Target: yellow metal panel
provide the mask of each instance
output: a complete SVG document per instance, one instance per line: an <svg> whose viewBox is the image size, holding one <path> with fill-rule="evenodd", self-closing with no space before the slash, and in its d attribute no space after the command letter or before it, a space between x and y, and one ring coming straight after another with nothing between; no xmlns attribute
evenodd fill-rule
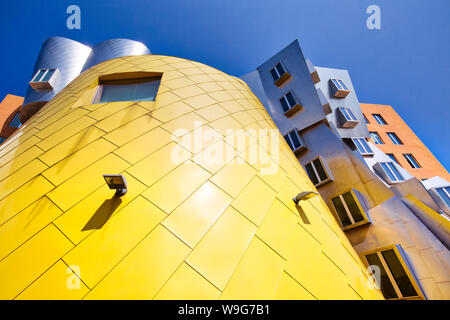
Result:
<svg viewBox="0 0 450 320"><path fill-rule="evenodd" d="M163 221L163 225L166 227L192 248L196 245L231 202L232 200L228 195L210 182L206 182L193 194L184 202L179 206Z"/></svg>
<svg viewBox="0 0 450 320"><path fill-rule="evenodd" d="M56 218L63 212L58 208L46 197L42 197L23 210L5 223L0 226L0 260L15 249Z"/></svg>
<svg viewBox="0 0 450 320"><path fill-rule="evenodd" d="M45 271L49 268L65 253L73 246L70 242L61 232L56 229L54 225L49 225L6 258L0 262L0 299L11 299L15 297Z"/></svg>
<svg viewBox="0 0 450 320"><path fill-rule="evenodd" d="M233 201L232 205L240 212L257 225L260 225L275 198L276 194L271 188L262 181L259 177L255 176L250 182L242 191L237 198Z"/></svg>
<svg viewBox="0 0 450 320"><path fill-rule="evenodd" d="M200 109L196 111L198 114L204 118L209 121L213 121L228 115L228 112L222 108L219 104L213 104L213 105L203 108Z"/></svg>
<svg viewBox="0 0 450 320"><path fill-rule="evenodd" d="M94 111L89 113L89 117L99 121L111 115L113 115L130 106L136 102L128 101L120 101L118 102L111 102L104 104L99 108Z"/></svg>
<svg viewBox="0 0 450 320"><path fill-rule="evenodd" d="M208 94L213 98L219 102L224 102L229 100L233 100L233 97L225 91L217 91L213 92L209 92Z"/></svg>
<svg viewBox="0 0 450 320"><path fill-rule="evenodd" d="M123 160L112 154L108 154L108 155L91 165L60 185L49 193L48 192L48 197L62 209L67 210L100 186L105 183L102 174L110 173L114 173L114 174L122 172L129 164Z"/></svg>
<svg viewBox="0 0 450 320"><path fill-rule="evenodd" d="M63 128L54 133L48 137L37 143L38 147L44 150L48 150L58 144L66 140L78 132L92 125L96 121L86 116L81 118L76 121L77 125L70 125Z"/></svg>
<svg viewBox="0 0 450 320"><path fill-rule="evenodd" d="M167 213L171 212L210 177L210 174L192 161L189 160L182 164L150 187L149 189L142 193L142 195L162 209Z"/></svg>
<svg viewBox="0 0 450 320"><path fill-rule="evenodd" d="M127 181L128 186L128 190L126 194L119 198L114 196L114 190L110 190L104 182L102 186L74 206L55 221L55 225L74 243L78 243L94 231L101 228L111 217L118 212L139 195L146 187L136 179L125 173L124 176Z"/></svg>
<svg viewBox="0 0 450 320"><path fill-rule="evenodd" d="M195 300L199 299L204 300L218 299L221 293L221 292L210 283L187 264L183 263L171 277L158 293L155 297L155 299L162 300Z"/></svg>
<svg viewBox="0 0 450 320"><path fill-rule="evenodd" d="M148 110L136 104L128 107L119 112L113 114L99 122L94 125L106 132L109 132L145 114L149 112Z"/></svg>
<svg viewBox="0 0 450 320"><path fill-rule="evenodd" d="M191 86L184 87L177 89L173 90L172 92L178 96L184 99L198 95L205 93L205 91L195 85L191 85Z"/></svg>
<svg viewBox="0 0 450 320"><path fill-rule="evenodd" d="M193 159L195 162L207 170L211 173L214 174L220 169L233 160L237 152L233 147L226 143L222 140L220 140L215 143L205 149L194 156Z"/></svg>
<svg viewBox="0 0 450 320"><path fill-rule="evenodd" d="M189 77L189 79L197 83L201 83L208 82L212 81L212 79L206 75L204 74L200 75L194 75ZM209 91L208 89L202 88L203 89L207 91Z"/></svg>
<svg viewBox="0 0 450 320"><path fill-rule="evenodd" d="M217 103L217 101L212 98L207 94L202 94L184 100L186 103L196 109L202 108L210 105L213 104Z"/></svg>
<svg viewBox="0 0 450 320"><path fill-rule="evenodd" d="M202 83L198 84L199 87L208 92L219 91L223 90L223 87L219 85L215 82L205 82L207 83Z"/></svg>
<svg viewBox="0 0 450 320"><path fill-rule="evenodd" d="M1 166L0 169L0 181L15 172L20 168L27 164L41 154L44 151L34 146L14 158L14 161L7 162L3 162L3 159L0 159Z"/></svg>
<svg viewBox="0 0 450 320"><path fill-rule="evenodd" d="M60 260L55 264L20 294L16 299L19 300L80 300L89 290L86 286L73 272L65 263Z"/></svg>
<svg viewBox="0 0 450 320"><path fill-rule="evenodd" d="M158 94L155 101L158 107L162 107L175 102L181 100L181 98L171 92L164 92L166 93Z"/></svg>
<svg viewBox="0 0 450 320"><path fill-rule="evenodd" d="M207 125L202 125L204 126L199 127L180 137L176 141L186 149L195 154L206 148L211 145L220 140L224 137L218 132Z"/></svg>
<svg viewBox="0 0 450 320"><path fill-rule="evenodd" d="M47 166L37 159L35 159L1 181L0 182L0 199L2 199L37 175L43 170L46 170Z"/></svg>
<svg viewBox="0 0 450 320"><path fill-rule="evenodd" d="M73 153L68 157L49 168L42 173L47 179L55 185L58 185L76 174L91 164L103 157L107 154L114 150L116 146L105 140L100 138L79 150Z"/></svg>
<svg viewBox="0 0 450 320"><path fill-rule="evenodd" d="M33 146L38 144L38 142L42 140L35 136L31 136L31 137L25 139L19 138L16 142L12 143L0 151L0 156L6 163L6 159L14 157L16 157L24 152Z"/></svg>
<svg viewBox="0 0 450 320"><path fill-rule="evenodd" d="M237 157L232 162L228 164L215 174L210 180L217 185L226 192L233 197L236 197L242 190L250 181L256 173L256 172L251 166L246 163L242 163Z"/></svg>
<svg viewBox="0 0 450 320"><path fill-rule="evenodd" d="M75 109L75 110L69 113L68 114L57 121L51 124L43 129L37 133L36 132L36 136L42 139L46 138L47 137L51 134L70 124L88 113L88 111L87 110L79 109Z"/></svg>
<svg viewBox="0 0 450 320"><path fill-rule="evenodd" d="M125 124L109 133L104 136L105 139L113 143L118 146L121 146L126 143L160 125L161 122L153 118L149 115L145 115Z"/></svg>
<svg viewBox="0 0 450 320"><path fill-rule="evenodd" d="M303 287L290 276L285 272L283 272L278 289L277 290L274 299L285 300L314 300L317 299L313 296Z"/></svg>
<svg viewBox="0 0 450 320"><path fill-rule="evenodd" d="M166 229L159 225L93 289L86 297L88 299L152 299L165 283L171 276L189 253L191 249L184 244Z"/></svg>
<svg viewBox="0 0 450 320"><path fill-rule="evenodd" d="M113 152L118 155L122 158L133 164L160 148L168 144L172 140L172 136L166 131L158 127L138 137L124 145L118 149Z"/></svg>
<svg viewBox="0 0 450 320"><path fill-rule="evenodd" d="M242 129L242 125L233 118L230 116L226 116L214 121L210 123L211 126L216 129L221 131L221 132L224 136L227 132L227 130L232 130L231 132L233 132L233 130L236 130Z"/></svg>
<svg viewBox="0 0 450 320"><path fill-rule="evenodd" d="M60 143L43 154L38 158L42 161L49 166L51 166L63 159L92 142L101 137L104 133L103 131L94 127L89 127L83 130L64 141Z"/></svg>
<svg viewBox="0 0 450 320"><path fill-rule="evenodd" d="M238 112L232 115L232 117L242 124L244 126L246 126L256 121L253 117L249 115L249 113L245 111L240 111L242 112Z"/></svg>
<svg viewBox="0 0 450 320"><path fill-rule="evenodd" d="M198 115L194 113L190 113L188 114L177 118L166 123L161 126L173 135L178 137L182 135L186 132L193 130L193 129L201 126L207 122L204 119Z"/></svg>
<svg viewBox="0 0 450 320"><path fill-rule="evenodd" d="M190 265L218 288L222 290L224 289L244 253L247 249L257 229L253 224L231 207L229 207L217 221L195 248L186 260Z"/></svg>
<svg viewBox="0 0 450 320"><path fill-rule="evenodd" d="M163 122L166 122L173 119L185 114L193 110L192 108L185 103L180 101L178 101L161 108L160 108L156 110L151 113L151 116Z"/></svg>
<svg viewBox="0 0 450 320"><path fill-rule="evenodd" d="M163 81L164 85L173 90L176 89L186 87L195 83L186 77L183 77L184 75L180 73L177 73L181 75L181 77L179 77L172 79L167 79L166 73L163 77ZM175 92L172 93L176 94Z"/></svg>
<svg viewBox="0 0 450 320"><path fill-rule="evenodd" d="M160 210L142 197L138 197L111 217L106 223L93 233L62 258L68 265L75 265L79 267L81 272L80 278L91 288L103 277L127 254L157 226L166 215ZM99 220L99 225L103 222Z"/></svg>
<svg viewBox="0 0 450 320"><path fill-rule="evenodd" d="M232 276L221 296L221 299L273 299L275 295L286 261L255 236L249 247Z"/></svg>

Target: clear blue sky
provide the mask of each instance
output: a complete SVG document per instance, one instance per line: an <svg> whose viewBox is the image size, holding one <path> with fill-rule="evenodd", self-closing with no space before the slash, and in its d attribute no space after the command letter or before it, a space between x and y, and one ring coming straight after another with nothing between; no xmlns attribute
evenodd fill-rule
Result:
<svg viewBox="0 0 450 320"><path fill-rule="evenodd" d="M1 57L0 100L8 93L24 95L41 45L46 38L57 35L67 37L91 45L115 37L129 38L144 42L154 54L172 55L202 62L237 76L250 71L297 37L305 54L317 66L343 68L349 70L360 102L391 104L447 169L450 168L449 128L450 112L450 1L446 0L272 0L111 0L107 1L89 0L54 1L46 0L0 0ZM366 8L373 3L381 7L381 30L367 30L366 25ZM67 30L66 25L66 7L76 3L81 9L81 30Z"/></svg>

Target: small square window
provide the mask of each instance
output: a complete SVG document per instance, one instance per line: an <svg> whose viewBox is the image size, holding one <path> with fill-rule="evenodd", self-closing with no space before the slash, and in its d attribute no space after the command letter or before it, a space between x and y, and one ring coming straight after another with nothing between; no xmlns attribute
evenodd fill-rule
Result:
<svg viewBox="0 0 450 320"><path fill-rule="evenodd" d="M370 136L376 145L377 144L384 144L383 140L381 138L377 132L369 132Z"/></svg>
<svg viewBox="0 0 450 320"><path fill-rule="evenodd" d="M419 164L415 158L412 154L403 154L403 155L412 168L421 168Z"/></svg>
<svg viewBox="0 0 450 320"><path fill-rule="evenodd" d="M330 79L329 81L331 88L331 90L333 97L338 98L345 98L350 92L350 91L343 81L339 79Z"/></svg>
<svg viewBox="0 0 450 320"><path fill-rule="evenodd" d="M387 125L387 123L384 119L380 114L373 114L373 118L374 117L378 124L383 125Z"/></svg>
<svg viewBox="0 0 450 320"><path fill-rule="evenodd" d="M400 145L404 144L402 142L396 134L392 132L387 132L387 134L388 136L395 145Z"/></svg>
<svg viewBox="0 0 450 320"><path fill-rule="evenodd" d="M351 138L353 142L357 148L361 155L373 155L373 151L372 150L368 144L365 138L358 138L352 137L354 138Z"/></svg>
<svg viewBox="0 0 450 320"><path fill-rule="evenodd" d="M375 276L375 279L380 280L378 284L383 294L386 299L425 299L424 295L415 276L406 259L406 254L400 245L394 245L363 252L362 254Z"/></svg>
<svg viewBox="0 0 450 320"><path fill-rule="evenodd" d="M330 199L333 206L341 224L342 228L345 230L365 224L369 223L371 222L369 217L364 211L353 190L349 190L349 191L339 194Z"/></svg>
<svg viewBox="0 0 450 320"><path fill-rule="evenodd" d="M146 78L128 79L106 80L100 81L100 85L93 103L99 103L119 101L154 101L161 81L161 77L148 77Z"/></svg>
<svg viewBox="0 0 450 320"><path fill-rule="evenodd" d="M338 116L340 120L341 123L341 127L346 128L351 128L356 126L359 122L357 118L355 116L350 108L344 107L340 107L336 109L338 110Z"/></svg>
<svg viewBox="0 0 450 320"><path fill-rule="evenodd" d="M59 70L56 68L52 69L39 69L38 71L32 79L29 84L34 89L53 89L54 85L54 84L59 73Z"/></svg>
<svg viewBox="0 0 450 320"><path fill-rule="evenodd" d="M309 163L305 164L305 168L308 174L308 175L315 186L318 187L328 182L333 181L333 179L325 163L322 158L320 156L315 159Z"/></svg>
<svg viewBox="0 0 450 320"><path fill-rule="evenodd" d="M280 98L280 103L284 112L286 116L290 116L292 115L300 109L301 109L301 107L292 91L288 91L284 96Z"/></svg>
<svg viewBox="0 0 450 320"><path fill-rule="evenodd" d="M296 153L300 152L301 150L305 149L305 145L304 145L303 141L299 135L297 129L293 129L285 135L284 136L285 139L288 144L293 152Z"/></svg>
<svg viewBox="0 0 450 320"><path fill-rule="evenodd" d="M290 78L290 74L286 71L286 69L282 63L280 62L278 62L270 71L271 74L274 81L274 84L279 87L287 80Z"/></svg>

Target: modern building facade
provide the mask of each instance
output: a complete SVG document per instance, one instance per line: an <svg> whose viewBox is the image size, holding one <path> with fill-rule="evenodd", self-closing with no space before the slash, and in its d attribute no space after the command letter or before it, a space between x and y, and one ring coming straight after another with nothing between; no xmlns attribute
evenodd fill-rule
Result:
<svg viewBox="0 0 450 320"><path fill-rule="evenodd" d="M448 181L450 180L450 176L447 171L434 156L398 114L391 106L383 105L360 103L361 109L365 116L366 123L371 135L371 139L373 143L377 144L377 147L399 164L412 175L421 180L425 180L436 176L440 176Z"/></svg>
<svg viewBox="0 0 450 320"><path fill-rule="evenodd" d="M64 59L41 65L53 51L44 43L33 73L24 106L28 117L17 131L0 146L0 299L450 299L449 266L450 226L444 201L439 203L440 191L449 185L444 178L430 180L426 187L369 141L369 132L347 70L314 67L295 41L252 72L237 78L200 63L179 58L151 54L145 46L128 40L109 41L88 50L71 40L50 38L78 49L83 53L64 52L78 67L65 76ZM58 79L70 79L60 87L56 85Z"/></svg>
<svg viewBox="0 0 450 320"><path fill-rule="evenodd" d="M0 145L4 141L21 125L20 114L19 110L23 102L24 98L19 96L8 94L3 100L0 104Z"/></svg>

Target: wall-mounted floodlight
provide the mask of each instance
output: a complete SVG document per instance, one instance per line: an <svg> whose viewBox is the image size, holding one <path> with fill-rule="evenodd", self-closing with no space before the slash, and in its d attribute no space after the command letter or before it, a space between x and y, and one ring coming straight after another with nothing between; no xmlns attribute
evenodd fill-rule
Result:
<svg viewBox="0 0 450 320"><path fill-rule="evenodd" d="M110 189L115 189L117 194L115 195L120 196L124 195L127 191L127 183L125 178L123 175L113 174L104 174L103 176L107 184Z"/></svg>
<svg viewBox="0 0 450 320"><path fill-rule="evenodd" d="M319 195L317 192L311 191L306 191L299 193L295 198L294 196L293 200L296 205L298 205L299 201L303 200L307 200L316 196Z"/></svg>

